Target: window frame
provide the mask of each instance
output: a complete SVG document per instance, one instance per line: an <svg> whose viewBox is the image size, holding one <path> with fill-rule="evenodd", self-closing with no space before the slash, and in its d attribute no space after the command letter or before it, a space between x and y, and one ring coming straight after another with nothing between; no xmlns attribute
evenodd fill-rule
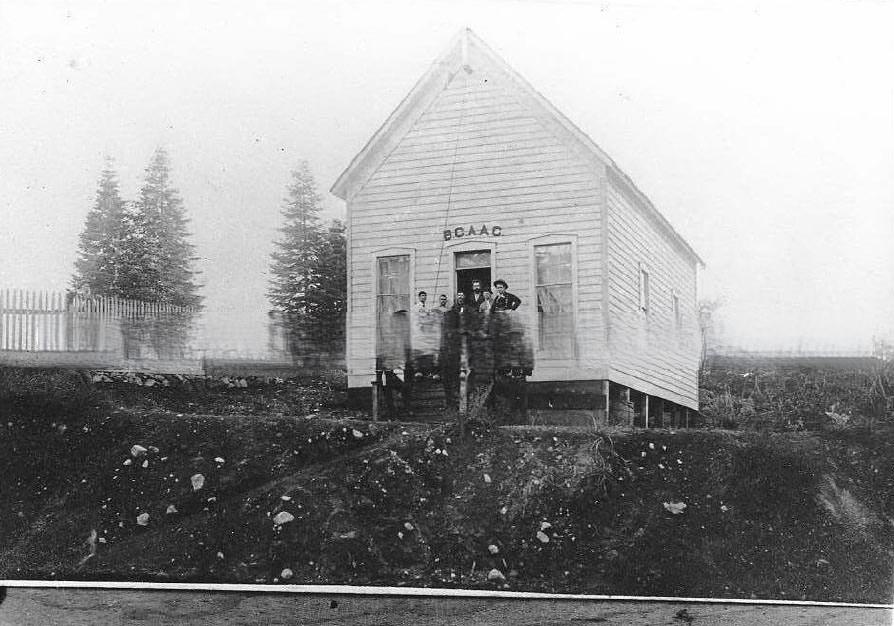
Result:
<svg viewBox="0 0 894 626"><path fill-rule="evenodd" d="M528 239L529 267L529 279L528 302L530 302L530 328L533 335L532 340L536 358L540 360L573 362L577 359L579 352L577 337L578 315L579 282L578 271L578 235L567 233L556 233ZM562 244L570 245L571 265L571 280L570 284L572 297L571 316L571 341L572 349L570 354L546 350L541 345L540 336L541 332L539 314L537 304L537 276L536 249L541 246L560 245Z"/></svg>
<svg viewBox="0 0 894 626"><path fill-rule="evenodd" d="M379 336L378 325L378 300L379 296L378 289L379 280L378 269L380 258L400 256L409 256L408 286L409 290L409 306L412 307L414 299L416 261L416 248L400 247L391 247L371 251L369 264L371 273L370 290L370 301L369 318L372 329L371 354L374 361L379 352L378 340Z"/></svg>
<svg viewBox="0 0 894 626"><path fill-rule="evenodd" d="M671 289L671 306L673 322L675 330L680 331L682 328L682 312L680 298L678 291L675 289Z"/></svg>
<svg viewBox="0 0 894 626"><path fill-rule="evenodd" d="M651 309L651 272L649 267L641 261L638 266L638 292L639 296L638 307L639 312L644 315L648 315Z"/></svg>

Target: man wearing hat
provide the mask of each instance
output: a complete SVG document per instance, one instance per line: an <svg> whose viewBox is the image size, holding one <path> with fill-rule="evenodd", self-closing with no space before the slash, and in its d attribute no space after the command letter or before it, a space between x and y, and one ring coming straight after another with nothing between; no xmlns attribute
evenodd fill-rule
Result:
<svg viewBox="0 0 894 626"><path fill-rule="evenodd" d="M497 279L493 284L497 291L497 295L493 299L491 310L495 311L516 310L521 303L521 299L507 291L508 285L503 279Z"/></svg>

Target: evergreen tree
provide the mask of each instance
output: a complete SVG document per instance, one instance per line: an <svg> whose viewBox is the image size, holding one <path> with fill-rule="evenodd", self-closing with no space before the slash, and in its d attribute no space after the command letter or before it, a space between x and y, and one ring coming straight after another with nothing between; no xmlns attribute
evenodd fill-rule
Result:
<svg viewBox="0 0 894 626"><path fill-rule="evenodd" d="M322 237L316 269L318 280L318 288L314 293L316 315L327 335L333 339L340 340L343 335L347 301L347 280L345 224L339 220L334 220Z"/></svg>
<svg viewBox="0 0 894 626"><path fill-rule="evenodd" d="M123 244L119 293L121 297L160 302L181 306L199 306L202 300L196 280L197 273L193 268L195 246L189 242L188 219L179 192L172 186L169 161L165 149L157 148L146 171L146 177L138 199L124 213L125 234Z"/></svg>
<svg viewBox="0 0 894 626"><path fill-rule="evenodd" d="M292 180L281 213L285 222L280 231L283 237L275 243L275 250L272 255L271 274L271 284L268 295L274 309L292 315L313 316L317 307L315 291L319 288L316 272L322 238L319 227L320 197L318 193L315 180L306 161L302 161L297 169L292 172Z"/></svg>
<svg viewBox="0 0 894 626"><path fill-rule="evenodd" d="M88 213L84 229L79 238L78 256L75 262L75 270L72 280L72 287L75 292L84 294L111 295L116 293L119 275L121 244L123 232L124 203L120 196L117 176L113 168L111 159L107 158L104 169L101 174L94 204Z"/></svg>
<svg viewBox="0 0 894 626"><path fill-rule="evenodd" d="M343 351L343 335L346 305L346 252L344 223L336 220L328 228L321 225L319 216L321 199L317 191L316 183L307 162L302 162L292 174L292 180L282 210L284 224L280 231L281 239L275 243L271 266L271 284L268 295L274 310L282 315L293 351L301 353L321 351L330 353Z"/></svg>

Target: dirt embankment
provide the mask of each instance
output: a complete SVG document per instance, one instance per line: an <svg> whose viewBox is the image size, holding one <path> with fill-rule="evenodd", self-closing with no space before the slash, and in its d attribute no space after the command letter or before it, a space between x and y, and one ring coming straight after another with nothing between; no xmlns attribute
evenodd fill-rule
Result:
<svg viewBox="0 0 894 626"><path fill-rule="evenodd" d="M210 416L98 404L73 411L4 411L0 441L0 578L91 579L232 582L338 583L497 588L561 592L768 598L890 602L894 556L894 457L890 437L850 431L834 434L635 431L591 433L559 429L475 427L463 442L452 427L363 421L317 412L314 417Z"/></svg>

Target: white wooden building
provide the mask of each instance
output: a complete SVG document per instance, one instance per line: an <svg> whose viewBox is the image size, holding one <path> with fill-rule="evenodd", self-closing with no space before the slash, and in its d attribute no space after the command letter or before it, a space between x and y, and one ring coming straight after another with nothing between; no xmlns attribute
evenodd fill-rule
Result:
<svg viewBox="0 0 894 626"><path fill-rule="evenodd" d="M349 388L354 399L368 401L376 363L377 311L409 308L419 290L427 291L432 305L442 293L451 295L477 277L487 285L501 277L523 302L515 314L525 321L536 359L529 385L544 407L590 409L602 413L607 405L623 411L634 405L639 419L657 411L668 414L698 407L697 378L699 351L696 282L700 258L606 153L553 106L468 29L458 35L335 182L331 191L347 203L348 267L347 363Z"/></svg>

